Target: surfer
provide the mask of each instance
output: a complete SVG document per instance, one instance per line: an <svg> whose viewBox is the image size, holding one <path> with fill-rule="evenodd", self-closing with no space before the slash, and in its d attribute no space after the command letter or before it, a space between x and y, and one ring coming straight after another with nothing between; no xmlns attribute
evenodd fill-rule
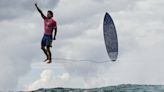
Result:
<svg viewBox="0 0 164 92"><path fill-rule="evenodd" d="M44 33L41 43L41 48L46 56L46 60L45 58L44 62L49 61L47 62L48 64L52 62L51 53L50 47L52 47L52 41L55 40L56 40L57 28L57 24L55 20L53 18L53 12L51 10L47 11L47 16L45 16L41 10L41 8L40 10L37 4L37 3L35 3L35 6L40 14L41 14L41 16L44 20ZM53 31L55 28L54 35L53 37Z"/></svg>

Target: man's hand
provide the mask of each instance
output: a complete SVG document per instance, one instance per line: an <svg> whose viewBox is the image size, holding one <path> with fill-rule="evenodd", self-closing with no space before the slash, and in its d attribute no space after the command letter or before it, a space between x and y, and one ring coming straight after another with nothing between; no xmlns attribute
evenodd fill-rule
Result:
<svg viewBox="0 0 164 92"><path fill-rule="evenodd" d="M36 2L35 5L37 7L38 7Z"/></svg>
<svg viewBox="0 0 164 92"><path fill-rule="evenodd" d="M52 39L55 40L56 40L56 36Z"/></svg>

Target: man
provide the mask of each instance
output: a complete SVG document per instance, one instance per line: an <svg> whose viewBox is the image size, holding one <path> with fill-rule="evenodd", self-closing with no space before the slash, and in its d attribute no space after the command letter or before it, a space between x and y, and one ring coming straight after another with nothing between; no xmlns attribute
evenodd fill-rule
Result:
<svg viewBox="0 0 164 92"><path fill-rule="evenodd" d="M35 5L38 11L41 15L41 16L44 20L44 35L41 42L41 48L46 56L46 60L45 58L44 62L48 61L47 64L51 63L52 61L50 47L52 47L52 40L56 40L57 29L57 25L56 21L52 19L53 17L53 12L49 10L48 12L47 10L47 16L44 15L42 11L41 11L37 5L37 2ZM54 37L53 35L53 31L55 28Z"/></svg>

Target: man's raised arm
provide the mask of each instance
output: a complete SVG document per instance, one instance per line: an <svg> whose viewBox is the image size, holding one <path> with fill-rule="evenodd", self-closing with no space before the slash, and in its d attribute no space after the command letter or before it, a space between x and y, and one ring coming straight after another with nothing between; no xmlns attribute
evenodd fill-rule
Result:
<svg viewBox="0 0 164 92"><path fill-rule="evenodd" d="M41 11L37 5L37 3L35 3L35 5L38 11L41 15L44 20L45 16L42 11Z"/></svg>

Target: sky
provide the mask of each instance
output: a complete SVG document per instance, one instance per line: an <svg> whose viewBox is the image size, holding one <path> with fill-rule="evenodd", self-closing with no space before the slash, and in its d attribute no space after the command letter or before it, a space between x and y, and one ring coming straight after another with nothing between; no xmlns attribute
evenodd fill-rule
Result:
<svg viewBox="0 0 164 92"><path fill-rule="evenodd" d="M40 88L68 87L73 88L89 88L125 84L145 84L164 85L164 59L163 54L164 48L164 16L164 0L45 0L19 0L0 0L0 90L5 91L34 90ZM58 33L56 39L53 43L52 53L53 63L49 65L42 61L46 58L40 48L40 44L43 34L43 20L34 6L35 1L46 16L47 10L52 10L54 13L54 18L57 22L58 28ZM103 35L103 19L106 12L108 12L112 17L116 27L117 31L119 46L119 54L117 62L103 62L105 60L109 60L109 58L105 47ZM76 62L57 60L54 58L72 59L76 59L78 60L85 59L101 61L102 63L86 62Z"/></svg>

